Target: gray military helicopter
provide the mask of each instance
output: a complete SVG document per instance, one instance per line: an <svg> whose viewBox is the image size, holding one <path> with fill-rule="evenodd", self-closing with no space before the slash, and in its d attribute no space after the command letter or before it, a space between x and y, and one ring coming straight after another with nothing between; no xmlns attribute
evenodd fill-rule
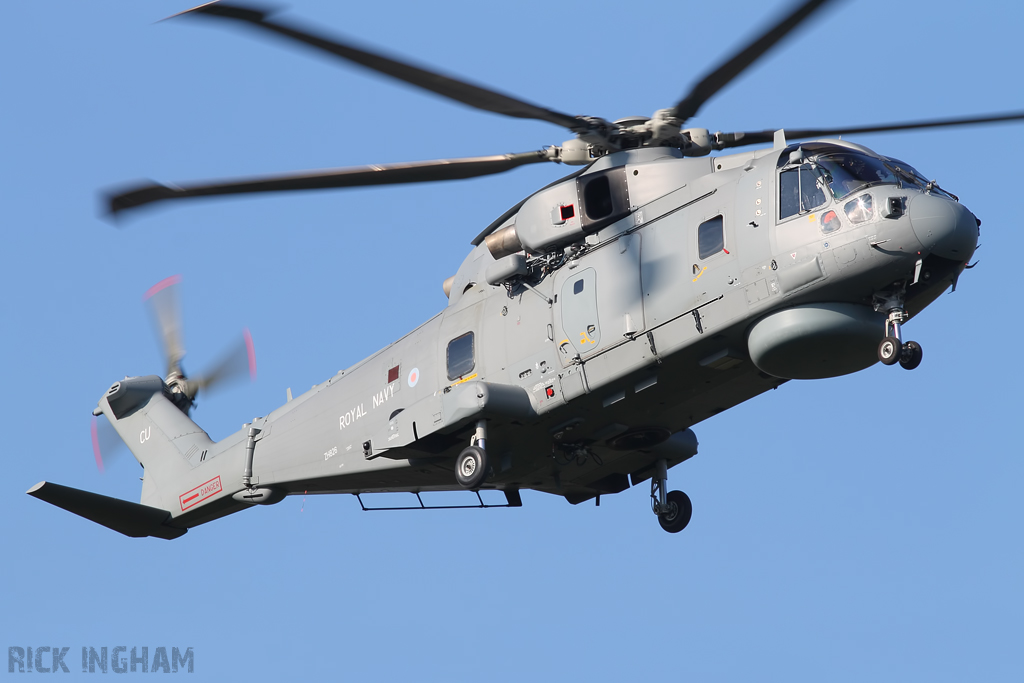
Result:
<svg viewBox="0 0 1024 683"><path fill-rule="evenodd" d="M186 378L173 286L158 286L151 299L167 355L167 376L130 377L112 384L96 406L144 468L141 505L41 481L28 493L129 536L179 537L192 527L296 493L351 493L412 492L423 508L422 491L475 491L475 507L488 507L480 491L502 491L506 506L520 506L522 488L557 494L575 505L649 481L652 509L666 532L685 529L693 510L686 493L667 490L668 470L698 452L692 425L788 381L839 376L881 363L913 369L923 360L921 344L904 340L903 325L958 281L977 247L981 222L953 195L905 163L844 140L839 135L1023 120L1024 113L847 128L723 133L683 127L705 102L828 1L810 0L795 6L770 29L705 76L678 104L647 117L617 120L568 115L355 47L236 4L210 2L182 15L231 21L293 40L478 109L563 126L575 136L561 145L517 154L372 166L223 182L135 187L109 197L109 210L117 214L159 201L204 196L450 180L499 173L529 163L554 162L583 167L517 203L476 236L470 253L443 286L449 300L445 310L394 343L215 443L190 417L196 393L229 374L227 361L201 379ZM713 157L710 153L750 145L772 146Z"/></svg>

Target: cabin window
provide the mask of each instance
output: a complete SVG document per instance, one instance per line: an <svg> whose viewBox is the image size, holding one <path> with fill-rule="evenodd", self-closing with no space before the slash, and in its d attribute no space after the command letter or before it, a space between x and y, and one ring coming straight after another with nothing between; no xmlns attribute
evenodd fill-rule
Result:
<svg viewBox="0 0 1024 683"><path fill-rule="evenodd" d="M818 175L808 163L796 168L788 169L780 172L780 211L779 218L783 219L818 208L827 202L827 198L824 191L818 181Z"/></svg>
<svg viewBox="0 0 1024 683"><path fill-rule="evenodd" d="M698 250L700 259L705 259L719 252L724 250L724 223L723 216L719 215L700 224L698 228Z"/></svg>
<svg viewBox="0 0 1024 683"><path fill-rule="evenodd" d="M581 205L580 210L581 226L586 233L592 233L630 214L629 206L628 191L624 167L617 167L603 171L582 175L577 180L577 190Z"/></svg>
<svg viewBox="0 0 1024 683"><path fill-rule="evenodd" d="M454 380L464 377L472 372L475 366L474 357L474 332L469 332L450 341L447 348L447 375L449 380Z"/></svg>

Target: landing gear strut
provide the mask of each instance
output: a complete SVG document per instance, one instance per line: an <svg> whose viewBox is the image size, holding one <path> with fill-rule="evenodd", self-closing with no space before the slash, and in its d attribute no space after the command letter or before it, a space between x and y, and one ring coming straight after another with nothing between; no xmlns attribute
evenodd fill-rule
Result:
<svg viewBox="0 0 1024 683"><path fill-rule="evenodd" d="M488 475L490 467L486 447L486 420L478 420L476 430L471 440L471 444L460 453L456 460L455 469L457 482L464 488L472 490L479 489Z"/></svg>
<svg viewBox="0 0 1024 683"><path fill-rule="evenodd" d="M876 294L874 300L874 307L876 311L887 313L884 337L878 347L878 360L885 365L894 365L898 363L904 368L910 370L917 368L923 359L923 351L921 345L914 341L902 342L901 326L907 319L905 308L905 285L899 284L891 290L882 294Z"/></svg>
<svg viewBox="0 0 1024 683"><path fill-rule="evenodd" d="M657 461L654 474L651 481L651 490L652 510L658 517L659 523L664 530L670 533L677 533L683 530L688 524L692 516L692 504L689 498L684 492L676 490L666 493L667 475L667 462L663 459Z"/></svg>

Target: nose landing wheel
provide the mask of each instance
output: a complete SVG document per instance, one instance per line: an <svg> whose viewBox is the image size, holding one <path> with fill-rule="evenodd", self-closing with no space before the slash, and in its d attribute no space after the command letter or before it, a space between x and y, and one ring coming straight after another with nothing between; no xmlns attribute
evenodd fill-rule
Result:
<svg viewBox="0 0 1024 683"><path fill-rule="evenodd" d="M909 341L903 344L899 360L900 365L905 369L912 370L919 366L923 358L923 351L921 345L914 341Z"/></svg>
<svg viewBox="0 0 1024 683"><path fill-rule="evenodd" d="M900 287L892 292L884 295L876 295L875 302L875 310L888 312L887 318L885 322L885 336L879 344L878 349L878 360L885 365L894 365L898 363L907 370L913 370L919 366L923 358L923 351L921 345L914 341L902 342L901 325L907 318L904 306L904 288Z"/></svg>
<svg viewBox="0 0 1024 683"><path fill-rule="evenodd" d="M902 352L902 346L898 337L890 337L886 336L880 343L878 349L878 358L880 362L886 365L893 365L897 363L901 360Z"/></svg>

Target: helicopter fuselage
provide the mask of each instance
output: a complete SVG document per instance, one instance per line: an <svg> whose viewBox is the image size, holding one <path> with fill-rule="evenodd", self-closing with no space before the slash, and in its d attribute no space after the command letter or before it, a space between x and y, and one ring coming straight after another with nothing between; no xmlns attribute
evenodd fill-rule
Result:
<svg viewBox="0 0 1024 683"><path fill-rule="evenodd" d="M911 168L847 142L826 141L719 157L681 158L671 149L641 149L604 156L582 174L534 194L500 229L515 228L513 248L477 244L449 283L446 309L395 343L325 381L216 444L197 428L162 429L184 464L175 467L174 487L144 483L142 503L170 511L177 525L193 526L257 503L274 503L287 494L459 490L452 463L463 448L485 435L491 473L480 489L533 489L563 496L574 503L617 492L650 478L659 459L671 467L697 452L691 426L789 380L837 376L871 366L885 326L887 301L899 298L910 318L955 282L976 248L979 222L951 195L920 178ZM150 474L145 449L167 446L135 434L138 425L111 409L115 386L99 404ZM148 404L168 400L156 391Z"/></svg>

